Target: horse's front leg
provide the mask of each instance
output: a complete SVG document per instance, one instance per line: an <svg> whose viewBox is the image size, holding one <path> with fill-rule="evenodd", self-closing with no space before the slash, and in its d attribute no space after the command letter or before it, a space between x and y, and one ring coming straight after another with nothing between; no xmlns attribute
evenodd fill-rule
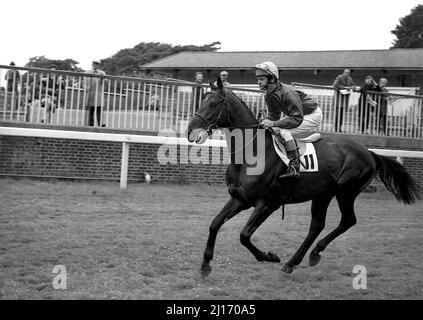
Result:
<svg viewBox="0 0 423 320"><path fill-rule="evenodd" d="M249 219L247 223L243 229L240 236L240 240L243 245L253 254L258 261L280 262L279 257L275 254L271 252L265 253L260 250L255 246L252 243L250 239L252 235L261 224L277 209L277 207L269 205L263 202L258 204Z"/></svg>
<svg viewBox="0 0 423 320"><path fill-rule="evenodd" d="M212 269L209 262L213 259L214 250L217 234L221 226L227 221L243 210L247 210L250 206L242 202L235 198L231 197L217 216L213 220L210 226L208 239L201 268L201 272L202 276L206 277L210 274Z"/></svg>

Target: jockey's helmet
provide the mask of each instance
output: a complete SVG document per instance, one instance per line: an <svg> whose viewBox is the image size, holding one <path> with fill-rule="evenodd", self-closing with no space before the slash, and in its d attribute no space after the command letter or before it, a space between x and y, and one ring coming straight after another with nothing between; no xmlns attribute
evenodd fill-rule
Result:
<svg viewBox="0 0 423 320"><path fill-rule="evenodd" d="M277 80L279 79L279 74L277 66L272 62L264 62L257 64L254 68L256 77L263 76L270 76Z"/></svg>

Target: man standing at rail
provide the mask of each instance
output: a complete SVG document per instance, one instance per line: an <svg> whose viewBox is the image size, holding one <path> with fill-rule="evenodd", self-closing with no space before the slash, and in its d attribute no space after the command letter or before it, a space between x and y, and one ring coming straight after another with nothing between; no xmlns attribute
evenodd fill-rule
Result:
<svg viewBox="0 0 423 320"><path fill-rule="evenodd" d="M204 92L204 90L202 86L201 87L203 80L203 73L201 72L196 72L195 75L195 86L192 87L193 93L194 106L194 110L197 111L201 105L201 102L203 98Z"/></svg>
<svg viewBox="0 0 423 320"><path fill-rule="evenodd" d="M336 90L334 98L335 125L335 132L342 132L343 116L344 111L348 107L350 95L355 86L354 82L351 76L350 77L351 72L349 69L345 69L343 73L337 76L333 84L334 89Z"/></svg>
<svg viewBox="0 0 423 320"><path fill-rule="evenodd" d="M104 99L103 95L104 93L103 82L101 78L93 77L86 77L84 80L84 85L86 92L86 105L88 109L88 126L94 126L94 119L96 116L98 126L100 126L102 122L101 120L103 99ZM102 75L107 75L104 71L99 69L100 62L96 61L92 61L92 69L85 73L91 74Z"/></svg>
<svg viewBox="0 0 423 320"><path fill-rule="evenodd" d="M231 85L227 80L229 75L227 71L221 71L219 76L222 81L224 87L230 87ZM217 86L217 81L216 82L215 80L214 85Z"/></svg>
<svg viewBox="0 0 423 320"><path fill-rule="evenodd" d="M389 95L387 95L389 92L386 87L389 81L385 78L380 78L379 83L376 87L376 91L379 91L386 94L384 94L378 97L379 107L379 133L386 135L387 131L386 132L387 118L387 110L389 98Z"/></svg>

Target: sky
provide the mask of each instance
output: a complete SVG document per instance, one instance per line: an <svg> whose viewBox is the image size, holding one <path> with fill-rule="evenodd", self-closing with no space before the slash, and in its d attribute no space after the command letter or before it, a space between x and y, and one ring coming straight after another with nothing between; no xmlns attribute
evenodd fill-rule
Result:
<svg viewBox="0 0 423 320"><path fill-rule="evenodd" d="M410 13L412 8L423 2L423 0L403 0L397 1L375 0L354 0L350 1L322 0L294 0L290 1L278 0L149 0L74 0L70 1L58 0L0 0L1 41L0 50L0 64L7 65L13 60L17 66L24 66L31 57L43 55L51 59L75 59L83 69L89 69L92 61L106 58L111 56L121 49L133 47L141 42L158 42L176 45L203 45L218 41L222 42L220 51L290 51L388 49L392 44L395 37L390 33L399 23L399 19Z"/></svg>

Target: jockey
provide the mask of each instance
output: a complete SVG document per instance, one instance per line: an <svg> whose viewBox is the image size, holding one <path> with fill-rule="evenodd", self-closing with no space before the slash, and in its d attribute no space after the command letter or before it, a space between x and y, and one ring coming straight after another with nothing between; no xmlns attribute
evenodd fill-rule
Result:
<svg viewBox="0 0 423 320"><path fill-rule="evenodd" d="M274 63L270 62L264 62L254 66L255 73L260 90L265 90L265 99L268 109L268 118L260 122L264 127L270 128L279 133L278 138L284 143L288 158L290 161L287 172L278 177L283 178L299 177L300 164L298 148L292 134L310 132L314 132L319 129L322 119L322 113L320 108L316 102L309 96L293 87L280 82L278 69ZM282 119L281 112L283 113Z"/></svg>

